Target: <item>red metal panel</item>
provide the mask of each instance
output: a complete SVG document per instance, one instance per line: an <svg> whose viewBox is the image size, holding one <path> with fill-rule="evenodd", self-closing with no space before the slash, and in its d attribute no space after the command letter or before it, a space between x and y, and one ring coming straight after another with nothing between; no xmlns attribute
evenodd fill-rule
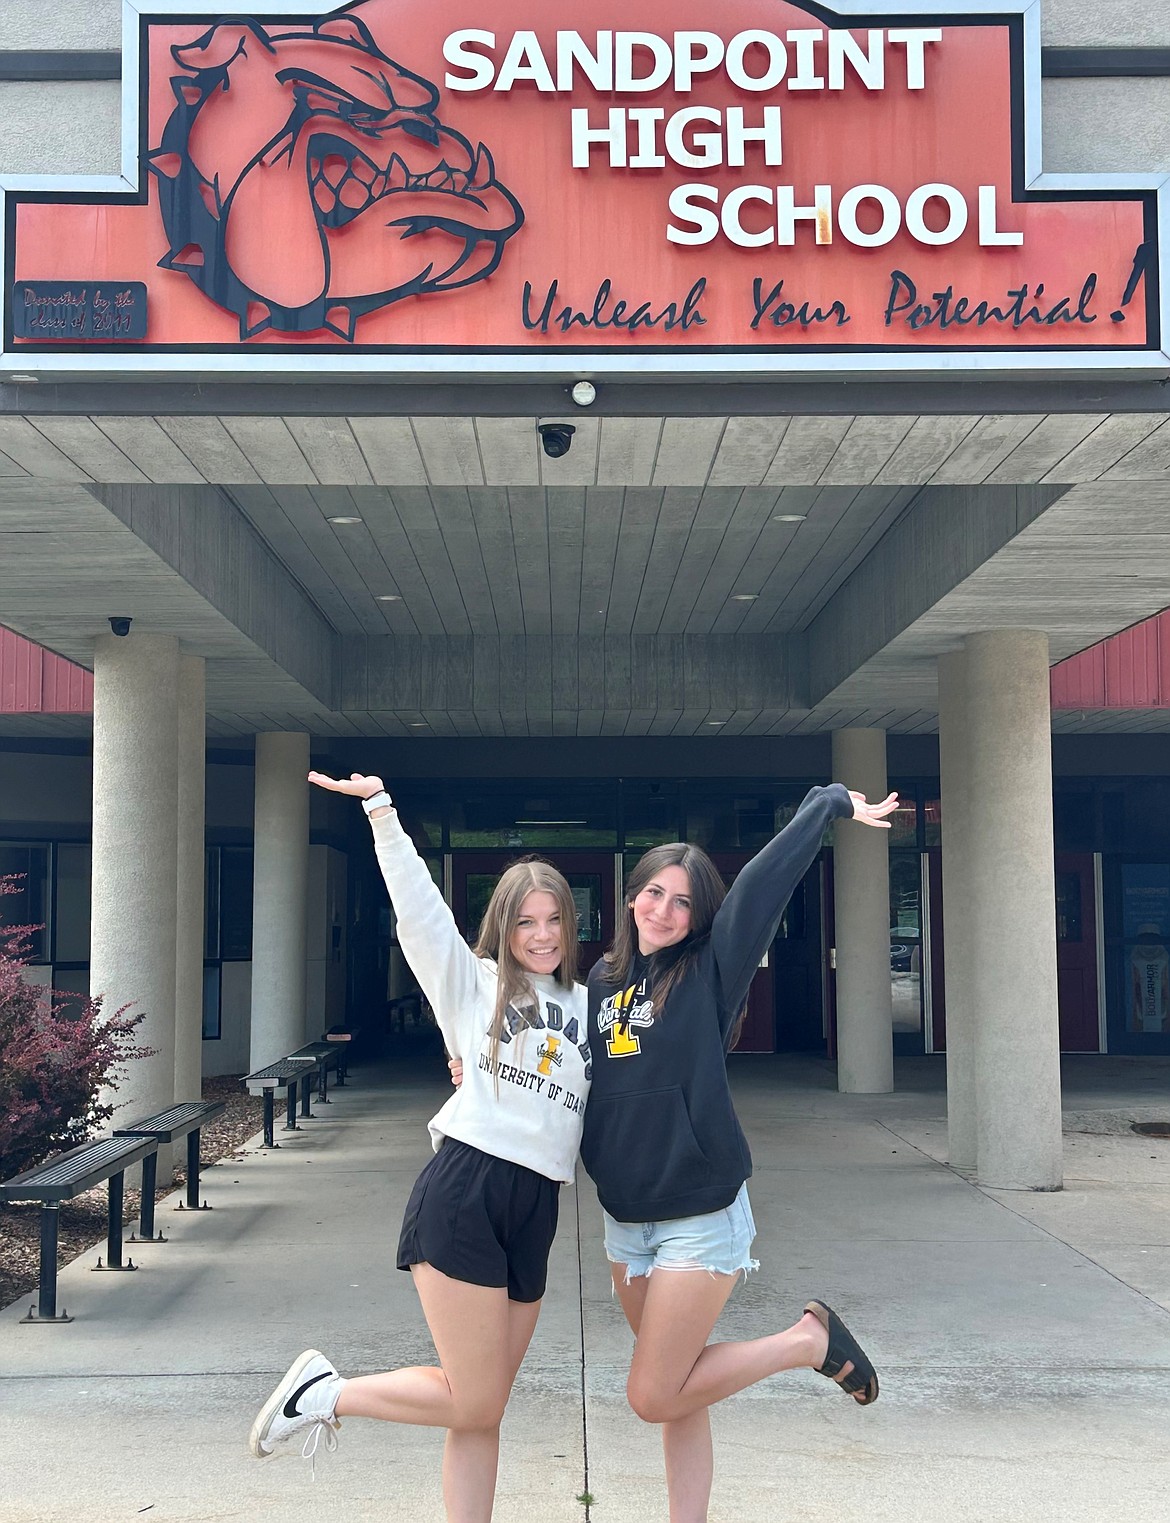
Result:
<svg viewBox="0 0 1170 1523"><path fill-rule="evenodd" d="M1052 705L1058 709L1141 709L1170 708L1170 609L1056 665L1051 672Z"/></svg>
<svg viewBox="0 0 1170 1523"><path fill-rule="evenodd" d="M59 713L76 713L91 712L93 707L92 674L73 663L47 651L44 656L44 670L42 698L44 712Z"/></svg>
<svg viewBox="0 0 1170 1523"><path fill-rule="evenodd" d="M11 631L0 627L0 713L87 713L93 710L92 673L28 641Z"/></svg>

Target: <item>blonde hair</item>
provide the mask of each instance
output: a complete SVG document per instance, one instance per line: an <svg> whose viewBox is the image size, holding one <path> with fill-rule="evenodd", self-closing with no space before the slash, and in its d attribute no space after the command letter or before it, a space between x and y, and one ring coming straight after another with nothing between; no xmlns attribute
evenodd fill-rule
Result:
<svg viewBox="0 0 1170 1523"><path fill-rule="evenodd" d="M518 1013L538 1003L531 977L513 955L510 942L526 898L533 892L549 893L556 901L561 923L561 960L553 976L558 985L570 991L576 982L578 953L576 905L566 879L551 863L538 859L528 859L511 864L501 875L482 918L474 954L495 961L498 975L497 993L490 1033L489 1060L498 1095L497 1065L499 1049L511 1008Z"/></svg>

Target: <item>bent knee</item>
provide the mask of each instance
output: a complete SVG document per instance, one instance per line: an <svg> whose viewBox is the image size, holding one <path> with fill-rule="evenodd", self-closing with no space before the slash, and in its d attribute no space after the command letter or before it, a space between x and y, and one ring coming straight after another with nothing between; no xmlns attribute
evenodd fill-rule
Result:
<svg viewBox="0 0 1170 1523"><path fill-rule="evenodd" d="M502 1421L507 1401L507 1393L478 1393L461 1397L456 1395L453 1417L450 1426L461 1431L474 1431L498 1429Z"/></svg>
<svg viewBox="0 0 1170 1523"><path fill-rule="evenodd" d="M675 1409L675 1394L662 1391L640 1381L630 1380L627 1385L627 1399L632 1411L645 1423L659 1425L670 1421L677 1415Z"/></svg>

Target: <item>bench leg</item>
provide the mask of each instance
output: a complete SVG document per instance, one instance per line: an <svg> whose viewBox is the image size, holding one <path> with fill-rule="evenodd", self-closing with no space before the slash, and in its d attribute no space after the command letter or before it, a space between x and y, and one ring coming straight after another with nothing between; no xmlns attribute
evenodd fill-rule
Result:
<svg viewBox="0 0 1170 1523"><path fill-rule="evenodd" d="M199 1201L201 1129L197 1128L187 1134L187 1171L186 1204L180 1203L176 1209L197 1210L208 1210L213 1209L205 1203L201 1207Z"/></svg>
<svg viewBox="0 0 1170 1523"><path fill-rule="evenodd" d="M28 1314L21 1321L23 1325L43 1322L66 1323L74 1320L64 1312L58 1317L56 1310L56 1291L59 1209L59 1203L42 1203L40 1221L40 1253L38 1298L36 1314L30 1306Z"/></svg>
<svg viewBox="0 0 1170 1523"><path fill-rule="evenodd" d="M122 1261L123 1232L124 1172L120 1171L110 1177L108 1191L107 1263L103 1265L100 1256L95 1271L132 1271L137 1268L129 1258L124 1265Z"/></svg>
<svg viewBox="0 0 1170 1523"><path fill-rule="evenodd" d="M346 1044L340 1044L340 1049L339 1053L335 1080L337 1087L345 1087L347 1071L347 1059Z"/></svg>
<svg viewBox="0 0 1170 1523"><path fill-rule="evenodd" d="M300 1083L300 1106L301 1116L305 1118L311 1118L310 1100L312 1076L310 1072L302 1076Z"/></svg>
<svg viewBox="0 0 1170 1523"><path fill-rule="evenodd" d="M325 1104L330 1103L328 1099L328 1070L327 1065L323 1063L319 1072L318 1093L318 1099L320 1103Z"/></svg>
<svg viewBox="0 0 1170 1523"><path fill-rule="evenodd" d="M159 1243L168 1241L161 1232L155 1233L155 1197L157 1181L157 1154L149 1154L142 1161L142 1197L140 1210L139 1233L137 1240L132 1234L130 1241L134 1241Z"/></svg>
<svg viewBox="0 0 1170 1523"><path fill-rule="evenodd" d="M263 1109L264 1121L263 1125L264 1145L267 1149L278 1146L274 1140L274 1089L266 1087L263 1091Z"/></svg>
<svg viewBox="0 0 1170 1523"><path fill-rule="evenodd" d="M298 1087L297 1080L294 1078L289 1081L287 1088L287 1101L285 1131L294 1131L298 1129L297 1118L297 1091Z"/></svg>

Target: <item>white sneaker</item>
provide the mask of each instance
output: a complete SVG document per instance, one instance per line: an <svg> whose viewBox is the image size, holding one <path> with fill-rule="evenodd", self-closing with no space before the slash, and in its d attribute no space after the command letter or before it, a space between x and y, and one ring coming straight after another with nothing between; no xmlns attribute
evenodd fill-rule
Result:
<svg viewBox="0 0 1170 1523"><path fill-rule="evenodd" d="M254 1457L263 1458L272 1454L277 1447L300 1433L306 1435L301 1455L314 1460L319 1440L324 1433L326 1452L334 1452L337 1446L336 1431L340 1425L333 1412L340 1391L341 1377L331 1362L317 1350L307 1350L298 1357L280 1381L256 1417L249 1436L249 1447Z"/></svg>

